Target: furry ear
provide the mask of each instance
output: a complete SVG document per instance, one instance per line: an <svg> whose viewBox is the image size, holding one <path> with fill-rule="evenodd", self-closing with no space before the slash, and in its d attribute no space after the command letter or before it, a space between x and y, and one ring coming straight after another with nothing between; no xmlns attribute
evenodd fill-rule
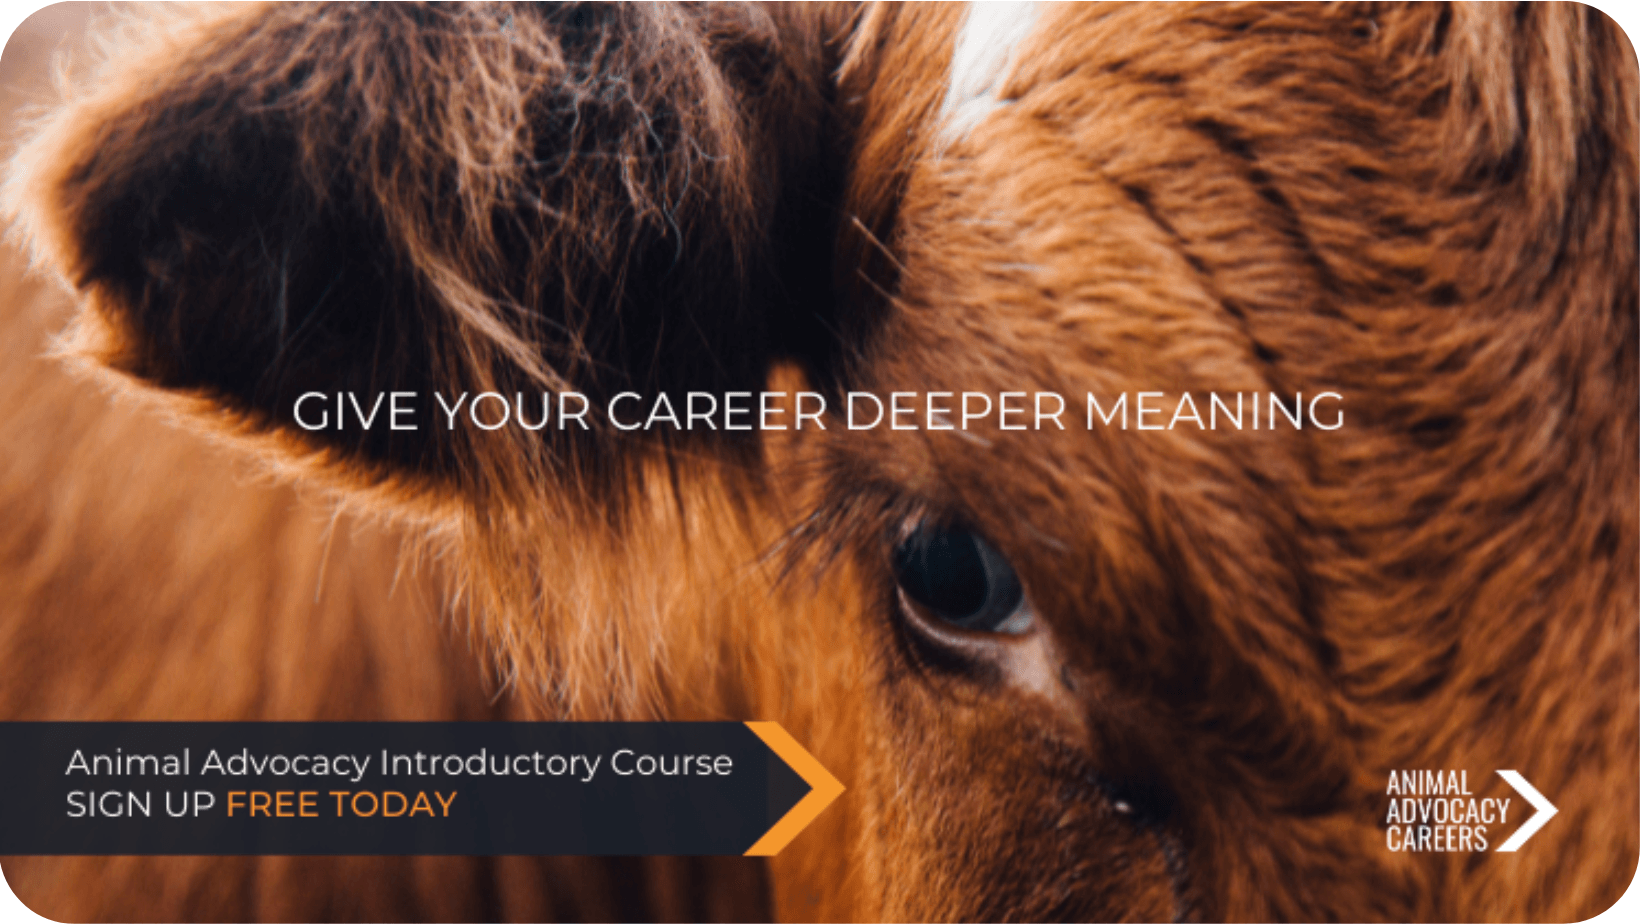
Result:
<svg viewBox="0 0 1640 924"><path fill-rule="evenodd" d="M596 407L618 391L758 389L774 355L824 352L833 192L827 187L828 53L819 24L794 13L741 5L277 5L220 11L116 50L94 90L54 114L16 161L10 202L40 256L87 296L87 349L108 366L155 386L206 398L242 431L270 434L370 481L408 475L417 483L482 490L498 471L601 472L614 445L592 413L594 432L446 429L431 393L583 391ZM310 392L417 393L417 429L300 430L292 419L297 397Z"/></svg>

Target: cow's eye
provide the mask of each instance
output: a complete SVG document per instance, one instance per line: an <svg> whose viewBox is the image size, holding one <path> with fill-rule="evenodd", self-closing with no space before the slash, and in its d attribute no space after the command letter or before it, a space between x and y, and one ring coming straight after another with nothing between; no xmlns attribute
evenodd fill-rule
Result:
<svg viewBox="0 0 1640 924"><path fill-rule="evenodd" d="M965 528L921 524L900 542L894 553L894 569L900 589L913 602L952 627L979 632L1023 633L1030 628L1032 619L1019 578L1004 556L977 534Z"/></svg>

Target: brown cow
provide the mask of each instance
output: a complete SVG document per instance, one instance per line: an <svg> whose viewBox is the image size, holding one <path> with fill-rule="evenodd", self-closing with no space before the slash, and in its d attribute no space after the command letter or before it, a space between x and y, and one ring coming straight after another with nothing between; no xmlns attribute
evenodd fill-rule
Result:
<svg viewBox="0 0 1640 924"><path fill-rule="evenodd" d="M9 364L6 580L18 588L0 629L5 718L651 717L777 719L851 787L815 825L762 871L743 863L313 860L7 861L7 877L39 910L65 917L615 916L598 885L644 882L657 916L755 914L818 919L1581 919L1616 901L1640 857L1640 554L1636 58L1620 31L1590 8L1553 5L1226 5L1203 6L255 6L133 26L86 88L44 119L14 163L9 200L37 260L81 296L65 348L142 402L108 405L27 360ZM765 392L827 399L825 429L624 428L613 401ZM1477 798L1514 798L1510 819L1461 840L1386 814L1397 788L1423 782L1461 770ZM583 394L588 427L441 423L439 399ZM410 392L422 426L314 428L300 402ZM913 394L915 428L847 428L849 393ZM1501 769L1520 771L1560 810L1518 853L1494 850L1528 815ZM342 510L328 530L282 488L246 487L247 458ZM1064 429L1000 412L1018 394L1069 397ZM492 658L451 649L428 617L448 612ZM470 672L488 660L508 696L488 705ZM1266 415L1257 429L1226 422L1244 394ZM1000 406L955 427L968 391ZM187 421L188 433L160 432L150 407Z"/></svg>

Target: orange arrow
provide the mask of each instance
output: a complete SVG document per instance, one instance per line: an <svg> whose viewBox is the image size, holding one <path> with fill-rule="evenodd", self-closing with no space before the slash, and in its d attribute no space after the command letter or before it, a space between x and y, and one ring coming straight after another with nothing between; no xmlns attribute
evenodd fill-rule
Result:
<svg viewBox="0 0 1640 924"><path fill-rule="evenodd" d="M832 775L778 723L765 721L745 723L767 746L811 787L811 791L753 845L745 852L745 856L774 856L784 848L845 790L843 784Z"/></svg>

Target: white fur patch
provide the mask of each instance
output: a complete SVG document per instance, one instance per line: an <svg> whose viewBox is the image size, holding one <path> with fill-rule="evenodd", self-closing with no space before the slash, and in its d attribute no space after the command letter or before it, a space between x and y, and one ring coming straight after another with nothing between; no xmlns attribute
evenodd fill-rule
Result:
<svg viewBox="0 0 1640 924"><path fill-rule="evenodd" d="M947 144L960 140L998 109L1007 104L998 94L1016 64L1018 50L1040 19L1041 4L1036 2L969 2L951 62L947 94L941 109L941 138Z"/></svg>

